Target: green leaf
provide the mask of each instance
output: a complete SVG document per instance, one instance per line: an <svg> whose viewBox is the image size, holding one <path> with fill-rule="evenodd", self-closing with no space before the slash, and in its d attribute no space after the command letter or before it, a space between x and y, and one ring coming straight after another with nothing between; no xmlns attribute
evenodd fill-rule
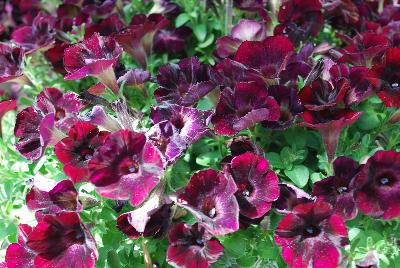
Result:
<svg viewBox="0 0 400 268"><path fill-rule="evenodd" d="M202 43L197 46L200 48L205 48L211 45L212 43L213 45L214 38L214 34L210 34L212 35L209 35L207 39Z"/></svg>
<svg viewBox="0 0 400 268"><path fill-rule="evenodd" d="M175 20L175 25L177 28L180 27L190 20L190 16L188 14L184 13L180 14Z"/></svg>
<svg viewBox="0 0 400 268"><path fill-rule="evenodd" d="M360 117L357 122L357 125L360 129L365 130L370 130L376 128L380 125L380 121L378 116L376 112L372 111L367 111L369 112L364 112Z"/></svg>
<svg viewBox="0 0 400 268"><path fill-rule="evenodd" d="M199 40L197 41L203 42L205 39L207 34L207 30L206 25L202 24L198 24L193 27L193 32L196 37Z"/></svg>
<svg viewBox="0 0 400 268"><path fill-rule="evenodd" d="M296 165L290 170L284 170L285 175L297 186L301 188L305 186L307 184L309 177L309 172L308 168L302 165Z"/></svg>
<svg viewBox="0 0 400 268"><path fill-rule="evenodd" d="M108 264L110 268L120 268L123 266L121 266L119 257L115 251L114 250L110 250L107 254L107 264Z"/></svg>
<svg viewBox="0 0 400 268"><path fill-rule="evenodd" d="M271 166L275 169L283 169L284 167L284 165L281 158L279 154L275 152L268 152L270 153L266 153L266 158L269 162Z"/></svg>
<svg viewBox="0 0 400 268"><path fill-rule="evenodd" d="M204 154L199 155L196 159L196 163L199 165L203 166L208 167L216 163L220 155L221 154L217 151L211 151L213 152L208 152Z"/></svg>

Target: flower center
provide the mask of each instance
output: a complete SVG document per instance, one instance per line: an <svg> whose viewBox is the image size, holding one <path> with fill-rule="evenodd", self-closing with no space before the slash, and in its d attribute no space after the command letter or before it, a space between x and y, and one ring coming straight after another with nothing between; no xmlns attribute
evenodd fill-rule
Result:
<svg viewBox="0 0 400 268"><path fill-rule="evenodd" d="M196 244L200 246L204 246L204 240L199 238L198 237L195 241Z"/></svg>
<svg viewBox="0 0 400 268"><path fill-rule="evenodd" d="M88 148L84 148L80 150L79 153L80 156L83 161L87 161L92 159L94 151L92 149Z"/></svg>
<svg viewBox="0 0 400 268"><path fill-rule="evenodd" d="M127 157L120 162L119 167L120 174L124 175L126 174L137 173L139 170L139 163L132 158L132 155L131 157Z"/></svg>
<svg viewBox="0 0 400 268"><path fill-rule="evenodd" d="M249 197L250 195L250 191L246 189L242 192L242 195L245 197Z"/></svg>
<svg viewBox="0 0 400 268"><path fill-rule="evenodd" d="M208 216L211 218L214 218L216 215L216 209L215 208L211 208L208 212Z"/></svg>
<svg viewBox="0 0 400 268"><path fill-rule="evenodd" d="M343 186L344 187L339 187L337 188L337 192L340 194L344 193L348 191L348 188Z"/></svg>
<svg viewBox="0 0 400 268"><path fill-rule="evenodd" d="M387 177L383 177L379 179L380 186L381 185L388 185L390 184L392 180L389 178Z"/></svg>
<svg viewBox="0 0 400 268"><path fill-rule="evenodd" d="M56 108L55 116L55 120L57 121L65 117L65 113L66 114L64 110L59 108Z"/></svg>
<svg viewBox="0 0 400 268"><path fill-rule="evenodd" d="M321 231L320 228L317 227L313 225L309 225L305 227L303 232L303 236L306 238L318 236Z"/></svg>

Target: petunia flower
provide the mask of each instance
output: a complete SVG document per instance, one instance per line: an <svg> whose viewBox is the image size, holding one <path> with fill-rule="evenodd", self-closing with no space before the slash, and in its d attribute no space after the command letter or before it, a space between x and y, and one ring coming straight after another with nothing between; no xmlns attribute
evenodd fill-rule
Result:
<svg viewBox="0 0 400 268"><path fill-rule="evenodd" d="M159 87L154 93L157 102L161 103L163 102L176 104L184 106L191 106L197 103L204 96L217 87L217 84L215 80L215 75L210 65L206 64L201 64L197 57L193 57L187 58L181 60L176 64L171 63L161 66L157 76L157 80Z"/></svg>
<svg viewBox="0 0 400 268"><path fill-rule="evenodd" d="M232 136L245 129L254 126L256 123L264 121L276 121L280 118L279 106L273 97L268 95L268 91L266 87L255 82L243 82L235 84L236 86L233 90L230 88L226 88L222 91L218 105L217 105L215 114L212 119L212 123L214 124L214 131L219 135L227 135Z"/></svg>
<svg viewBox="0 0 400 268"><path fill-rule="evenodd" d="M173 55L184 52L186 48L187 39L192 35L192 31L189 27L183 26L182 27L170 29L162 29L158 31L154 38L154 51L161 54L166 53Z"/></svg>
<svg viewBox="0 0 400 268"><path fill-rule="evenodd" d="M6 257L6 264L10 267L24 267L28 268L39 267L50 267L54 268L71 267L73 268L86 267L90 268L95 267L95 262L98 257L97 251L94 239L87 228L82 222L78 214L74 212L68 212L51 215L46 215L38 219L38 224L33 228L26 225L20 225L19 230L19 241L10 245L7 250Z"/></svg>
<svg viewBox="0 0 400 268"><path fill-rule="evenodd" d="M57 182L46 177L38 173L33 179L32 186L30 190L26 196L26 203L28 208L33 211L37 211L39 210L44 214L51 214L63 212L78 212L82 211L82 206L78 198L78 193L74 186L73 182L70 180L64 180Z"/></svg>
<svg viewBox="0 0 400 268"><path fill-rule="evenodd" d="M125 52L129 53L141 67L142 69L146 69L147 65L147 59L151 52L153 48L153 40L156 33L169 25L169 20L160 14L151 14L147 16L143 14L138 14L133 17L131 22L129 26L124 30L117 34L115 38L119 44L123 47Z"/></svg>
<svg viewBox="0 0 400 268"><path fill-rule="evenodd" d="M400 86L399 82L400 74L400 48L391 48L387 50L382 63L376 64L371 68L368 74L368 78L372 84L378 96L383 102L387 107L400 107Z"/></svg>
<svg viewBox="0 0 400 268"><path fill-rule="evenodd" d="M353 198L353 191L354 189L352 183L353 179L358 173L360 169L360 165L352 159L343 156L335 159L333 163L334 175L326 178L313 184L313 188L312 195L318 197L318 199L331 203L334 207L335 213L339 214L346 220L350 220L356 217L358 211Z"/></svg>
<svg viewBox="0 0 400 268"><path fill-rule="evenodd" d="M272 206L275 210L277 212L281 214L287 214L291 212L293 208L300 204L305 204L314 201L314 198L307 193L301 189L291 184L285 183L279 183L279 190L280 194L278 199L273 202Z"/></svg>
<svg viewBox="0 0 400 268"><path fill-rule="evenodd" d="M222 173L211 169L207 169L194 173L185 188L174 194L174 198L177 204L178 205L188 210L207 231L214 235L224 235L236 231L239 227L239 223L238 219L239 215L239 208L238 203L234 195L237 190L235 183L232 178L226 176Z"/></svg>
<svg viewBox="0 0 400 268"><path fill-rule="evenodd" d="M80 26L84 23L89 23L90 21L90 17L86 14L82 13L81 8L78 6L70 4L61 4L57 9L57 20L55 24L55 28L64 32L68 32L72 30L73 30L73 26Z"/></svg>
<svg viewBox="0 0 400 268"><path fill-rule="evenodd" d="M116 0L104 0L100 1L92 0L83 0L82 5L82 12L88 14L92 16L102 16L110 14L113 10L116 4ZM76 2L75 0L72 1Z"/></svg>
<svg viewBox="0 0 400 268"><path fill-rule="evenodd" d="M28 53L32 53L37 50L46 51L54 42L56 33L54 27L55 22L55 18L51 16L41 12L35 17L31 26L24 26L17 29L12 33L12 40L19 45L25 49Z"/></svg>
<svg viewBox="0 0 400 268"><path fill-rule="evenodd" d="M96 149L102 145L110 133L106 131L100 131L97 127L86 122L78 122L72 126L67 137L63 139L55 145L54 152L60 162L64 164L64 171L67 176L71 178L74 183L87 180L90 176L88 166L88 162L93 156Z"/></svg>
<svg viewBox="0 0 400 268"><path fill-rule="evenodd" d="M118 78L118 82L119 84L124 83L125 86L142 87L146 82L150 81L151 77L151 76L150 72L136 68L128 71L122 76Z"/></svg>
<svg viewBox="0 0 400 268"><path fill-rule="evenodd" d="M97 149L88 164L90 176L89 180L96 186L96 190L100 195L111 199L120 200L129 200L132 205L136 206L142 203L159 182L161 177L164 173L165 161L159 150L147 140L146 135L127 130L120 130L109 135L104 144Z"/></svg>
<svg viewBox="0 0 400 268"><path fill-rule="evenodd" d="M354 198L359 209L360 210L367 215L374 217L381 217L386 220L392 219L400 216L400 179L399 175L400 167L400 153L389 150L387 151L379 151L374 154L361 169L360 173L354 178Z"/></svg>
<svg viewBox="0 0 400 268"><path fill-rule="evenodd" d="M344 103L348 106L352 105L357 104L367 99L373 92L373 87L371 83L368 79L368 75L369 69L366 67L361 67L356 66L350 68L349 78L350 86L349 90L348 90L344 99Z"/></svg>
<svg viewBox="0 0 400 268"><path fill-rule="evenodd" d="M46 59L50 62L53 67L53 70L63 75L65 75L67 72L64 67L64 63L63 58L65 49L69 46L68 43L56 41L53 47L44 52L44 55Z"/></svg>
<svg viewBox="0 0 400 268"><path fill-rule="evenodd" d="M257 155L264 156L264 151L257 143L246 136L238 136L240 137L235 137L228 141L227 146L230 150L231 155L228 155L221 160L220 165L223 169L226 165L230 165L232 159L237 156L241 155L247 152L250 152Z"/></svg>
<svg viewBox="0 0 400 268"><path fill-rule="evenodd" d="M286 215L278 224L275 234L275 242L282 247L282 257L289 267L320 267L335 268L338 266L340 258L340 248L348 244L347 232L345 224L342 218L333 212L333 207L328 203L320 202L310 203L297 205L292 212Z"/></svg>
<svg viewBox="0 0 400 268"><path fill-rule="evenodd" d="M19 47L12 47L11 45L0 43L0 84L9 81L13 81L18 82L23 84L27 80L23 73L23 66L25 54L23 49Z"/></svg>
<svg viewBox="0 0 400 268"><path fill-rule="evenodd" d="M124 24L119 18L117 15L112 15L96 23L92 23L85 25L85 39L91 37L94 33L98 33L102 36L107 36L118 33L120 31L124 28Z"/></svg>
<svg viewBox="0 0 400 268"><path fill-rule="evenodd" d="M301 115L304 121L298 125L316 129L321 133L324 144L325 149L328 157L328 161L331 162L334 157L341 132L343 128L353 124L361 115L361 112L354 112L348 109L339 109L335 110L310 111L306 111Z"/></svg>
<svg viewBox="0 0 400 268"><path fill-rule="evenodd" d="M122 49L115 41L112 37L103 37L96 33L89 38L68 48L65 49L64 54L64 66L68 73L65 77L66 80L74 80L83 78L89 76L93 76L99 79L103 84L112 89L115 94L118 94L118 86L114 71L114 67L118 61L118 59L122 53Z"/></svg>
<svg viewBox="0 0 400 268"><path fill-rule="evenodd" d="M225 172L231 176L234 180L238 189L235 194L240 210L240 214L252 219L259 218L269 211L273 203L279 196L278 178L274 171L269 169L269 164L267 160L261 156L248 152L243 154L233 158L229 166L226 167Z"/></svg>
<svg viewBox="0 0 400 268"><path fill-rule="evenodd" d="M198 224L189 225L181 223L173 226L169 234L169 245L167 251L167 262L174 267L199 267L210 268L212 263L216 262L223 254L223 247L217 239L212 237L205 229Z"/></svg>

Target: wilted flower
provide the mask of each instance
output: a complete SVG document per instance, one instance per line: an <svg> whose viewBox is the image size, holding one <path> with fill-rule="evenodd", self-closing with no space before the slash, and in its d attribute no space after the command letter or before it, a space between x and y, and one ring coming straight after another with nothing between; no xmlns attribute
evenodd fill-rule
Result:
<svg viewBox="0 0 400 268"><path fill-rule="evenodd" d="M378 151L373 155L361 169L360 173L354 178L354 198L359 209L360 210L367 215L374 217L381 217L386 220L392 219L400 216L400 153L393 151Z"/></svg>
<svg viewBox="0 0 400 268"><path fill-rule="evenodd" d="M347 232L345 224L342 218L338 215L333 213L333 208L330 204L323 202L317 202L298 205L278 223L278 226L275 232L275 242L282 247L282 257L289 267L322 267L337 268L340 257L340 248L348 244Z"/></svg>
<svg viewBox="0 0 400 268"><path fill-rule="evenodd" d="M96 187L97 192L101 195L110 199L123 200L129 200L132 205L136 206L140 204L146 199L148 195L160 181L160 177L163 175L165 163L163 157L159 151L155 146L148 142L144 134L134 132L127 130L120 130L109 135L104 144L96 150L88 164L90 176L90 180Z"/></svg>
<svg viewBox="0 0 400 268"><path fill-rule="evenodd" d="M70 177L73 181L75 183L82 181L86 181L89 177L88 161L93 157L93 155L96 149L102 145L110 133L106 131L101 131L95 126L85 122L78 122L72 126L67 137L63 139L55 145L54 151L60 162L64 164L64 171L66 175Z"/></svg>
<svg viewBox="0 0 400 268"><path fill-rule="evenodd" d="M18 47L12 47L11 45L0 43L0 83L6 82L8 81L23 82L25 81L23 71L24 56L25 56L24 50Z"/></svg>
<svg viewBox="0 0 400 268"><path fill-rule="evenodd" d="M66 80L74 80L83 78L87 76L93 76L97 78L105 85L114 91L115 94L118 94L118 87L114 71L113 69L122 53L122 49L115 41L112 37L103 37L96 33L89 38L83 41L65 49L64 54L64 66L68 73L65 77Z"/></svg>
<svg viewBox="0 0 400 268"><path fill-rule="evenodd" d="M154 50L158 53L162 53L175 54L180 53L184 51L186 47L187 40L193 32L189 27L183 26L182 27L171 29L163 29L159 31L156 35L154 39Z"/></svg>
<svg viewBox="0 0 400 268"><path fill-rule="evenodd" d="M269 162L261 156L249 152L247 152L233 158L229 166L227 166L226 171L234 180L238 189L235 194L240 210L240 214L253 219L262 217L267 212L270 210L273 201L275 201L279 196L278 178L274 171L269 169Z"/></svg>
<svg viewBox="0 0 400 268"><path fill-rule="evenodd" d="M175 198L178 205L189 210L202 226L209 232L214 235L224 235L238 230L239 226L238 218L239 216L239 210L238 203L234 195L237 190L235 183L232 178L226 177L223 173L210 169L197 172L193 174L185 188L175 194Z"/></svg>
<svg viewBox="0 0 400 268"><path fill-rule="evenodd" d="M273 202L273 208L279 213L283 214L287 214L291 212L293 208L300 204L305 204L314 201L312 197L301 189L291 184L283 183L279 183L279 193L280 191L279 198Z"/></svg>
<svg viewBox="0 0 400 268"><path fill-rule="evenodd" d="M351 220L356 216L358 211L353 198L353 191L354 189L352 183L353 179L358 173L360 169L360 165L352 159L343 156L337 158L333 163L334 175L314 183L312 195L318 197L318 199L331 203L334 207L335 213L339 214L346 220Z"/></svg>
<svg viewBox="0 0 400 268"><path fill-rule="evenodd" d="M266 87L255 82L240 82L242 83L237 83L235 89L226 88L221 92L221 96L212 120L215 132L219 135L228 135L232 136L243 130L252 126L259 122L266 121L276 121L280 118L279 106L273 97L268 95L268 91Z"/></svg>
<svg viewBox="0 0 400 268"><path fill-rule="evenodd" d="M223 247L217 239L212 237L200 224L189 225L181 223L173 226L169 234L169 245L167 251L167 262L174 267L202 267L206 268L211 267L210 264L216 262L223 254Z"/></svg>
<svg viewBox="0 0 400 268"><path fill-rule="evenodd" d="M157 77L157 81L160 87L154 92L157 102L164 102L176 104L184 106L191 106L195 104L204 96L214 89L217 85L214 78L215 75L210 65L206 64L201 64L197 57L192 57L183 59L176 64L171 63L161 66Z"/></svg>

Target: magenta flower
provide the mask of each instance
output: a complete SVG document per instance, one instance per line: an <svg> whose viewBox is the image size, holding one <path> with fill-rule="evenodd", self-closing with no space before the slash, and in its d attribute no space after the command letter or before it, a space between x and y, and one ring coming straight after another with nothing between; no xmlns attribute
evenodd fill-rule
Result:
<svg viewBox="0 0 400 268"><path fill-rule="evenodd" d="M370 70L368 74L368 78L372 84L377 93L379 97L387 107L400 107L400 86L399 82L400 72L400 48L392 48L387 50L383 60L381 64L375 64Z"/></svg>
<svg viewBox="0 0 400 268"><path fill-rule="evenodd" d="M87 227L83 225L78 214L74 212L68 212L66 213L60 213L52 215L45 215L41 218L39 218L37 226L32 228L26 225L20 225L19 230L19 242L9 245L6 255L6 264L10 267L44 267L51 268L74 267L72 268L86 267L90 268L95 267L95 262L97 258L97 251L95 242Z"/></svg>
<svg viewBox="0 0 400 268"><path fill-rule="evenodd" d="M264 121L276 121L280 118L279 106L273 97L268 95L268 91L266 87L255 82L240 82L242 83L237 83L235 89L226 88L221 92L221 96L212 120L215 132L219 135L227 135L232 136L245 129L254 126L256 123Z"/></svg>
<svg viewBox="0 0 400 268"><path fill-rule="evenodd" d="M146 69L147 65L147 58L150 54L152 50L153 46L153 40L156 33L169 25L169 20L163 16L159 14L152 14L147 17L143 14L139 14L133 17L129 27L116 35L116 39L119 44L123 47L125 52L129 53L142 68L142 69Z"/></svg>
<svg viewBox="0 0 400 268"><path fill-rule="evenodd" d="M113 10L116 4L116 0L104 0L100 1L94 0L83 0L82 7L82 12L83 12L92 16L102 16L110 14Z"/></svg>
<svg viewBox="0 0 400 268"><path fill-rule="evenodd" d="M157 81L160 87L154 92L157 102L163 102L181 105L184 106L191 106L197 103L204 96L217 87L215 79L215 75L210 65L206 64L201 64L197 57L192 57L183 59L176 64L171 63L161 66L157 77Z"/></svg>
<svg viewBox="0 0 400 268"><path fill-rule="evenodd" d="M63 139L55 145L54 151L60 162L64 164L64 173L71 178L74 183L88 180L90 175L88 165L89 160L93 157L95 150L102 145L110 133L106 131L101 131L95 126L85 122L78 122L72 126L67 137Z"/></svg>
<svg viewBox="0 0 400 268"><path fill-rule="evenodd" d="M23 70L24 57L25 55L24 50L18 47L13 47L9 45L1 43L0 46L0 84L8 81L23 82L25 81Z"/></svg>
<svg viewBox="0 0 400 268"><path fill-rule="evenodd" d="M191 212L201 225L209 232L214 235L224 235L238 230L239 226L238 218L239 216L239 208L238 203L234 195L237 190L235 183L232 178L226 176L222 173L211 169L207 169L194 173L185 188L175 194L177 204Z"/></svg>
<svg viewBox="0 0 400 268"><path fill-rule="evenodd" d="M354 198L359 209L360 210L367 215L374 217L381 217L386 220L392 219L400 216L400 179L399 175L400 165L400 153L393 151L378 151L373 155L361 169L360 173L354 178Z"/></svg>
<svg viewBox="0 0 400 268"><path fill-rule="evenodd" d="M162 154L151 143L147 142L144 134L134 132L127 130L120 130L109 135L104 144L97 149L88 164L90 176L90 180L96 187L97 192L101 195L110 199L123 200L129 200L133 206L137 206L143 202L158 183L164 172L165 163Z"/></svg>
<svg viewBox="0 0 400 268"><path fill-rule="evenodd" d="M54 25L55 23L55 18L44 13L40 12L35 18L31 26L24 26L17 29L12 33L12 40L19 45L25 49L27 53L31 53L39 49L43 51L47 50L54 43L55 33Z"/></svg>
<svg viewBox="0 0 400 268"><path fill-rule="evenodd" d="M335 268L338 266L340 258L340 248L348 244L347 232L345 224L342 218L338 215L333 213L333 208L330 204L323 202L310 203L297 205L290 214L287 214L278 224L275 234L275 242L282 247L282 257L289 267L320 267Z"/></svg>
<svg viewBox="0 0 400 268"><path fill-rule="evenodd" d="M98 33L102 36L107 36L118 33L120 31L124 28L124 24L119 18L117 15L112 15L102 20L98 23L93 23L86 25L85 26L85 39L90 38L93 34L97 32Z"/></svg>
<svg viewBox="0 0 400 268"><path fill-rule="evenodd" d="M293 208L300 204L304 204L315 201L309 194L305 192L301 189L291 184L283 183L279 183L279 190L280 194L278 199L272 203L274 209L279 213L283 214L287 214L291 212Z"/></svg>
<svg viewBox="0 0 400 268"><path fill-rule="evenodd" d="M183 52L186 48L187 39L192 35L192 31L189 27L183 26L182 27L170 29L163 29L158 32L155 36L154 41L154 50L158 53L167 53L172 55L177 54Z"/></svg>
<svg viewBox="0 0 400 268"><path fill-rule="evenodd" d="M115 94L118 94L118 87L114 71L114 67L118 61L118 59L122 53L122 49L115 41L112 37L103 37L96 33L89 38L64 50L64 66L68 73L65 77L66 80L74 80L83 78L87 76L93 76L97 78L105 85L114 91Z"/></svg>
<svg viewBox="0 0 400 268"><path fill-rule="evenodd" d="M209 268L211 267L210 263L216 262L223 254L223 247L217 239L212 237L204 228L197 224L191 225L181 223L173 226L169 234L169 245L167 251L167 262L174 267L194 267Z"/></svg>
<svg viewBox="0 0 400 268"><path fill-rule="evenodd" d="M247 152L239 156L233 158L230 165L226 167L226 171L234 180L238 189L235 194L240 210L240 214L252 219L259 218L269 211L273 202L279 197L278 177L273 171L269 169L269 164L267 160L261 156L249 152Z"/></svg>
<svg viewBox="0 0 400 268"><path fill-rule="evenodd" d="M354 189L352 183L353 179L358 173L360 169L360 165L352 159L343 156L337 158L333 163L334 175L317 182L314 185L312 195L318 197L318 199L328 202L332 204L336 213L342 216L346 220L350 220L356 217L358 211L353 198L353 191Z"/></svg>
<svg viewBox="0 0 400 268"><path fill-rule="evenodd" d="M63 180L59 182L49 179L40 174L39 174L34 177L32 184L32 187L28 193L26 197L26 201L27 207L31 210L36 211L40 210L44 214L51 214L63 212L79 212L82 210L82 206L78 198L78 193L73 184L71 180Z"/></svg>

